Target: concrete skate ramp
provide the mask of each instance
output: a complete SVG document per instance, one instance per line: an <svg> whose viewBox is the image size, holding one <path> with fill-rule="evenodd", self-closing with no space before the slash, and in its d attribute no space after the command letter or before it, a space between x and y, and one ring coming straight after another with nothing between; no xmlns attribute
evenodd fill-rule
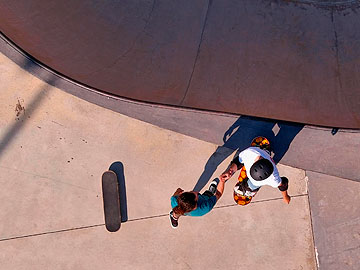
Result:
<svg viewBox="0 0 360 270"><path fill-rule="evenodd" d="M351 128L360 128L360 1L273 1L269 0L215 1L198 0L194 1L144 1L137 0L111 1L79 0L75 1L33 0L0 0L0 29L4 35L27 53L50 68L71 79L92 88L121 97L148 102L192 108L254 116L334 127Z"/></svg>

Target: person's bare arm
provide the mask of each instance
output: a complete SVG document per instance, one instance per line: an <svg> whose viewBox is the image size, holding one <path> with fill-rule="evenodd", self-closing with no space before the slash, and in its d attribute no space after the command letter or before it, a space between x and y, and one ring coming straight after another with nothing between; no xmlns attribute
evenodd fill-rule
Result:
<svg viewBox="0 0 360 270"><path fill-rule="evenodd" d="M225 177L221 176L219 178L219 182L217 186L217 190L215 195L218 202L219 199L222 195L224 191L225 183L227 179Z"/></svg>
<svg viewBox="0 0 360 270"><path fill-rule="evenodd" d="M226 179L223 181L226 181L231 178L234 173L238 170L238 166L234 163L231 163L229 167L222 173L220 177Z"/></svg>
<svg viewBox="0 0 360 270"><path fill-rule="evenodd" d="M285 202L285 203L289 204L291 199L292 198L288 195L287 191L281 191L283 198L283 199Z"/></svg>
<svg viewBox="0 0 360 270"><path fill-rule="evenodd" d="M178 188L173 195L174 196L176 196L182 193L184 190L180 188Z"/></svg>
<svg viewBox="0 0 360 270"><path fill-rule="evenodd" d="M288 188L288 182L289 182L287 178L285 177L281 177L282 182L281 183L278 187L282 194L284 202L288 204L290 203L291 198L288 194L287 192Z"/></svg>
<svg viewBox="0 0 360 270"><path fill-rule="evenodd" d="M217 201L222 195L224 190L225 182L232 177L233 174L239 169L239 165L242 166L242 164L238 162L234 162L234 160L233 160L227 169L220 175L219 180L220 180L217 187L216 195Z"/></svg>

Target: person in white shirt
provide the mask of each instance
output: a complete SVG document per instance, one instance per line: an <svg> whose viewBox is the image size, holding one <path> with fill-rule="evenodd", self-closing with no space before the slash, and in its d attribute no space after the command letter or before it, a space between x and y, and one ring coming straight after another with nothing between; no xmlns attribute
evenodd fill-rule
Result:
<svg viewBox="0 0 360 270"><path fill-rule="evenodd" d="M280 177L274 161L272 159L268 152L257 147L249 147L240 153L238 157L235 157L230 164L228 168L220 177L223 181L227 181L238 170L245 166L247 174L247 181L243 181L242 185L245 192L254 196L261 186L268 185L277 188L281 191L285 203L289 204L291 199L287 192L288 186L288 179L285 177Z"/></svg>

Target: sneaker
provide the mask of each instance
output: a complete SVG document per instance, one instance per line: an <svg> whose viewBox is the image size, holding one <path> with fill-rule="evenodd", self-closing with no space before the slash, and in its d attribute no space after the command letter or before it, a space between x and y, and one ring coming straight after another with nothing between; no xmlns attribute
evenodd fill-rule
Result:
<svg viewBox="0 0 360 270"><path fill-rule="evenodd" d="M214 195L216 194L218 182L216 179L211 182L208 190Z"/></svg>
<svg viewBox="0 0 360 270"><path fill-rule="evenodd" d="M174 218L173 213L173 212L172 210L169 214L169 216L171 223L172 228L176 229L178 226L178 219Z"/></svg>

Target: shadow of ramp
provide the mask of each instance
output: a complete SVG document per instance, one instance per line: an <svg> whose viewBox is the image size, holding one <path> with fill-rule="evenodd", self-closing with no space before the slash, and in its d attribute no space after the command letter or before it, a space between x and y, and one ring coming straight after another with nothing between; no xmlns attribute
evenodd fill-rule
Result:
<svg viewBox="0 0 360 270"><path fill-rule="evenodd" d="M110 165L109 170L114 171L117 176L119 188L120 207L121 217L121 222L126 222L128 219L127 205L126 188L125 182L124 167L122 163L118 161L113 163Z"/></svg>

